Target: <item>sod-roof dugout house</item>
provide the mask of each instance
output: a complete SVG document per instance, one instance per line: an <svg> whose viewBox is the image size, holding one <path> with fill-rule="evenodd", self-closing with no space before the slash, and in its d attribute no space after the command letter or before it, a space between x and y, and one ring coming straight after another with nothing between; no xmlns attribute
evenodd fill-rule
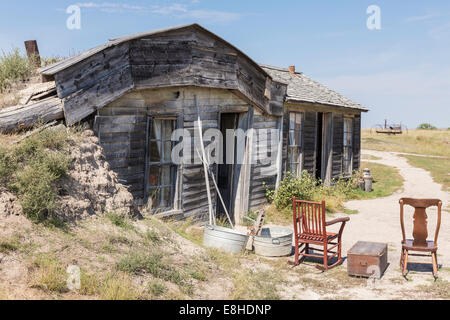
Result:
<svg viewBox="0 0 450 320"><path fill-rule="evenodd" d="M204 219L209 208L203 165L194 151L189 157L190 161L176 162L171 155L173 150L182 143L188 145L186 138L172 140L175 129L180 129L194 138L199 109L206 148L222 140L224 144L223 150L209 149L218 163L211 163L210 168L227 208L238 222L251 209L256 209L266 202L264 185L275 188L287 170L298 173L305 169L328 183L333 179L359 168L360 154L360 116L366 109L317 83L300 73L291 70L259 65L234 46L197 24L137 34L111 40L107 43L40 70L44 79L55 80L58 97L63 100L66 124L71 125L90 118L110 166L132 193L139 204L151 204L153 212L185 218ZM212 208L219 213L224 211L210 176ZM245 133L243 143L226 134L229 129L240 129ZM220 139L208 133L208 129L217 129L222 135ZM180 154L186 157L184 148Z"/></svg>

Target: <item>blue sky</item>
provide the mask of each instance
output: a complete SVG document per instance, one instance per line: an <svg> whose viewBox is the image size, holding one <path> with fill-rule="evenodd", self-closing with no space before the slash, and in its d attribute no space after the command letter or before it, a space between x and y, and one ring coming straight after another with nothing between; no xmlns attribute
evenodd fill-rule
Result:
<svg viewBox="0 0 450 320"><path fill-rule="evenodd" d="M11 1L1 0L0 23L0 49L6 51L13 47L23 48L23 41L36 38L42 56L68 56L100 44L111 38L137 32L195 22L199 23L235 45L257 62L284 67L295 65L298 70L352 99L368 107L371 111L363 116L363 126L368 128L387 119L392 122L402 122L410 128L416 127L419 123L428 122L442 128L450 127L450 2L442 0L429 1L325 0L307 1L281 0L277 1L229 0L224 1L202 0L152 1L89 0ZM81 7L81 30L69 30L66 26L68 15L65 10L74 3ZM378 5L381 10L381 30L370 30L365 26L369 15L365 12L370 5Z"/></svg>

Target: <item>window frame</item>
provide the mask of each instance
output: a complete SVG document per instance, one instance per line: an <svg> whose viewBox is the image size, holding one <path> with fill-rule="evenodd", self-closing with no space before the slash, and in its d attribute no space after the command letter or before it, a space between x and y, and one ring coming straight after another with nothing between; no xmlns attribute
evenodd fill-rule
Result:
<svg viewBox="0 0 450 320"><path fill-rule="evenodd" d="M354 121L353 117L344 116L343 123L343 152L342 159L343 163L342 170L344 175L349 176L353 173L353 152L354 140Z"/></svg>
<svg viewBox="0 0 450 320"><path fill-rule="evenodd" d="M304 112L300 111L289 111L287 117L288 115L287 142L287 172L292 172L296 177L300 176L303 168L303 142L304 116ZM296 152L297 156L296 161L292 162L292 152ZM292 115L296 115L292 122L291 118ZM299 128L296 127L297 122L299 124ZM292 145L292 139L295 142ZM300 120L299 123L296 121Z"/></svg>
<svg viewBox="0 0 450 320"><path fill-rule="evenodd" d="M177 170L177 165L173 163L170 156L170 161L166 161L165 148L165 144L170 142L170 155L176 143L169 138L163 136L166 129L166 121L171 121L171 135L178 126L178 118L175 116L148 116L148 122L146 139L147 141L146 167L145 174L145 194L146 202L152 198L151 192L154 190L159 190L158 201L158 207L152 206L152 214L169 211L175 209ZM151 145L155 142L161 144L161 150L159 161L152 161ZM158 184L150 184L150 176L151 170L156 167L159 168ZM160 138L156 137L152 138L155 120L161 121ZM169 184L164 184L164 168L169 167ZM169 199L164 199L164 189L166 189L169 188ZM161 201L166 201L166 206L161 206Z"/></svg>

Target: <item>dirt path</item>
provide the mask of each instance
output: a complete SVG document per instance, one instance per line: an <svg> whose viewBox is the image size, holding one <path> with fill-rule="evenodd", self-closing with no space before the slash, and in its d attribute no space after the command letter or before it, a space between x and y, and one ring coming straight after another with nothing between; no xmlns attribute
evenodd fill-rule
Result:
<svg viewBox="0 0 450 320"><path fill-rule="evenodd" d="M426 198L437 198L443 200L443 209L449 204L450 194L442 190L442 186L434 182L430 174L425 170L410 166L406 159L394 153L387 152L363 150L363 154L379 157L382 160L366 160L398 168L399 172L404 179L403 188L396 193L388 197L379 199L352 201L348 202L344 205L351 210L359 210L359 214L351 215L351 220L346 228L343 239L343 248L345 253L355 243L360 240L389 243L389 259L390 265L388 272L398 271L398 267L401 247L401 232L399 218L399 205L398 200L403 197ZM450 214L444 211L438 242L439 248L439 263L446 267L450 267ZM428 222L429 228L434 234L436 210L430 210ZM411 222L407 231L407 236L412 237L412 223L412 210L408 210L406 216Z"/></svg>

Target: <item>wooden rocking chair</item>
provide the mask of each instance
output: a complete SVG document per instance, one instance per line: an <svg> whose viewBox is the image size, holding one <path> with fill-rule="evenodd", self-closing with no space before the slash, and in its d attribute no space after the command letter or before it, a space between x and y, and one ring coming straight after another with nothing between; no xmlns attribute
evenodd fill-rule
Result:
<svg viewBox="0 0 450 320"><path fill-rule="evenodd" d="M305 257L312 257L323 258L323 266L315 265L320 270L325 271L336 266L340 265L343 261L341 254L341 249L342 245L341 238L346 222L350 220L348 217L335 219L326 223L325 216L325 201L319 202L314 202L298 200L293 197L293 216L295 240L295 260L294 264L297 265L304 260ZM327 232L327 227L337 223L342 223L338 233L333 233ZM332 265L328 265L329 260L337 256L337 261ZM309 254L310 249L316 251L323 252L323 254ZM310 248L311 245L322 246L323 249ZM331 250L336 249L336 251Z"/></svg>
<svg viewBox="0 0 450 320"><path fill-rule="evenodd" d="M400 263L403 275L405 278L408 272L408 263L415 263L408 260L409 256L432 257L433 275L436 279L438 275L437 246L437 242L441 221L441 213L442 201L438 199L421 199L403 198L399 200L400 204L400 219L403 239L402 242L402 249ZM434 236L434 241L427 240L428 236L427 218L426 209L432 206L437 206L438 210L436 228ZM404 219L404 205L412 206L414 209L413 239L406 239ZM428 252L431 254L417 253L409 253L409 251L418 252Z"/></svg>

